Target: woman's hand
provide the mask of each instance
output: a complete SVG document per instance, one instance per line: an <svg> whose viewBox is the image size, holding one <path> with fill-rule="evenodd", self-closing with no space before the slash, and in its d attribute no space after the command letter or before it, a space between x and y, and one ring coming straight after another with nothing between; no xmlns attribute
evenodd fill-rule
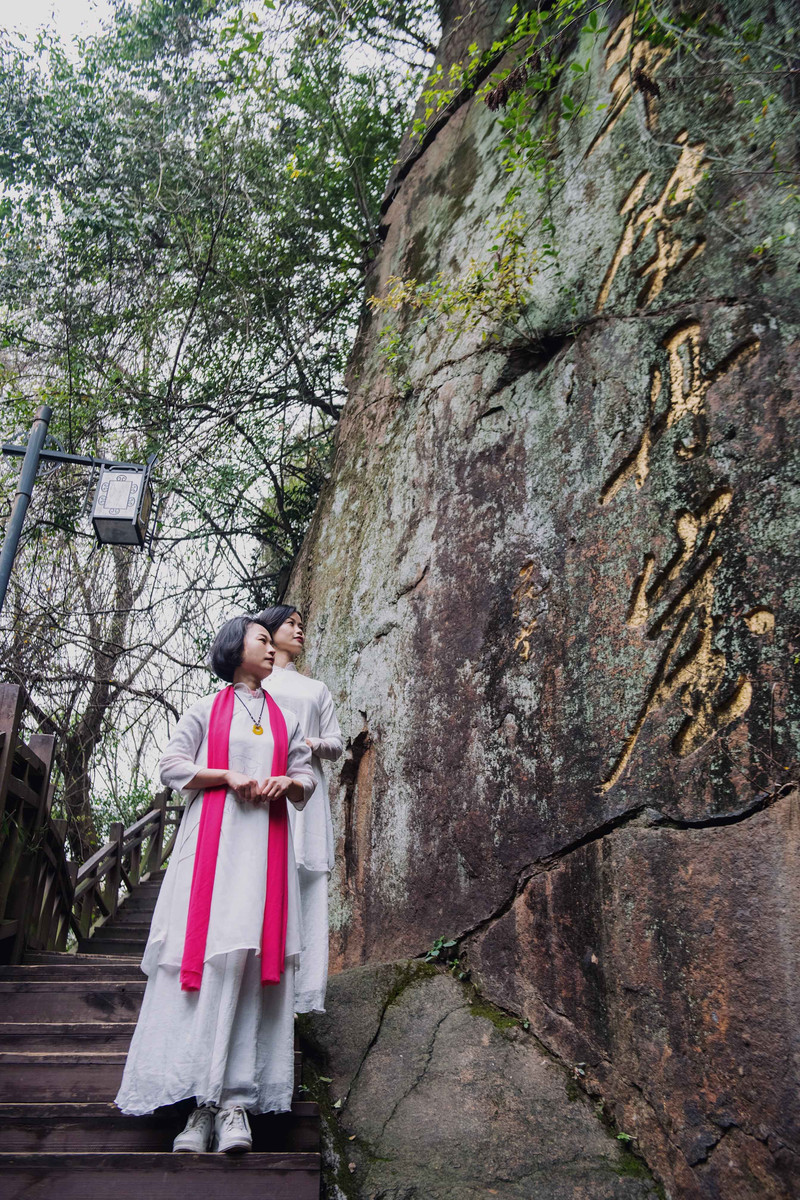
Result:
<svg viewBox="0 0 800 1200"><path fill-rule="evenodd" d="M259 798L266 802L276 799L286 798L294 784L294 780L287 776L275 776L273 777L268 777L261 786Z"/></svg>
<svg viewBox="0 0 800 1200"><path fill-rule="evenodd" d="M239 800L256 803L260 798L260 788L257 780L239 772L228 770L225 774L225 782L227 787L235 793Z"/></svg>

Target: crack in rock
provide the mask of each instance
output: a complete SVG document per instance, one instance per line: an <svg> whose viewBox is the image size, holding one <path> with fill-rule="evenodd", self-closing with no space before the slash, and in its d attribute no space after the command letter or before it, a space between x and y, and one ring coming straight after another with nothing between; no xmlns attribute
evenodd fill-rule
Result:
<svg viewBox="0 0 800 1200"><path fill-rule="evenodd" d="M413 974L409 974L408 978L398 989L391 992L383 1005L375 1032L365 1050L355 1072L352 1077L344 1098L344 1107L348 1103L351 1093L372 1050L376 1044L380 1036L388 1010L400 997L406 989L414 980Z"/></svg>
<svg viewBox="0 0 800 1200"><path fill-rule="evenodd" d="M386 1129L396 1114L400 1106L420 1084L424 1078L432 1060L436 1040L439 1030L446 1020L468 1005L461 1005L454 1009L450 1010L439 1019L432 1031L424 1063L416 1078L395 1103L389 1115L384 1122L380 1131L379 1140L383 1139Z"/></svg>
<svg viewBox="0 0 800 1200"><path fill-rule="evenodd" d="M540 858L520 869L512 891L491 913L455 936L459 949L462 942L478 934L507 914L532 879L555 868L570 855L641 819L650 827L674 830L691 831L727 827L742 823L770 808L799 785L795 781L789 781L773 791L760 793L741 809L696 819L671 817L646 804L639 805L606 821L553 853Z"/></svg>

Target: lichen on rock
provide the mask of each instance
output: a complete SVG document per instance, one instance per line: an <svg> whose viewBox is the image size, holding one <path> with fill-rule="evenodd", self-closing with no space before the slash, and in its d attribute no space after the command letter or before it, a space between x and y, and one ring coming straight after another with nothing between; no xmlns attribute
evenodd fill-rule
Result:
<svg viewBox="0 0 800 1200"><path fill-rule="evenodd" d="M305 1017L302 1028L323 1077L341 1105L335 1111L337 1148L328 1158L339 1165L337 1189L361 1200L480 1200L489 1194L504 1200L573 1200L656 1200L660 1193L643 1164L608 1130L582 1094L570 1093L567 1075L513 1019L478 1000L474 990L442 970L411 961L349 969L331 980L327 1014Z"/></svg>
<svg viewBox="0 0 800 1200"><path fill-rule="evenodd" d="M521 307L475 324L431 303L364 311L331 475L289 588L308 620L311 668L333 691L349 750L330 782L340 849L333 884L333 962L353 987L361 965L420 956L444 933L458 939L487 998L520 1019L564 1065L585 1064L577 1082L617 1120L672 1195L730 1200L788 1198L800 1190L797 972L800 914L797 887L797 749L800 738L800 622L796 565L800 298L789 188L769 184L793 119L790 82L776 88L757 128L768 132L766 158L755 152L724 63L717 81L630 37L631 10L610 4L590 61L591 86L607 108L565 121L562 82L530 112L534 132L551 121L560 183L544 193L535 174L516 173L514 205L530 223L526 250L538 257ZM400 158L381 216L385 240L367 285L370 296L387 296L391 279L456 280L471 262L487 262L509 189L498 114L465 91ZM388 1026L376 1041L346 1109L363 1142L401 1154L392 1137L415 1135L411 1115L428 1085L427 1033L395 1067L410 1089L395 1111L360 1099ZM507 5L449 5L442 60L488 45L506 29ZM468 1013L447 1009L431 1054L464 1032ZM792 24L787 4L762 17L765 42ZM496 1059L516 1087L516 1046ZM394 363L387 362L385 328L396 332ZM636 69L660 89L632 86ZM747 32L745 5L728 7Z"/></svg>

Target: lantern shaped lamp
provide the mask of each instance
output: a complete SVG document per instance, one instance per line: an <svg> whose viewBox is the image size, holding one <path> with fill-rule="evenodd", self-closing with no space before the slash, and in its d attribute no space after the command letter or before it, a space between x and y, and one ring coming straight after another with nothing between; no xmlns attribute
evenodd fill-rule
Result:
<svg viewBox="0 0 800 1200"><path fill-rule="evenodd" d="M105 465L101 467L91 514L91 519L97 539L101 544L130 545L144 548L147 540L147 528L153 504L153 496L150 476L152 463L142 466L133 464Z"/></svg>

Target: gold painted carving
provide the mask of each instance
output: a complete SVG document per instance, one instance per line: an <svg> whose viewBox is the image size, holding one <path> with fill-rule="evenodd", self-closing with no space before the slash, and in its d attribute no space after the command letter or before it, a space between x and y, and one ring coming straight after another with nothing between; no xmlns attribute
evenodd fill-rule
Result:
<svg viewBox="0 0 800 1200"><path fill-rule="evenodd" d="M760 340L754 337L739 344L707 375L702 372L700 360L700 324L689 320L670 332L663 343L667 354L667 384L665 389L661 370L657 367L652 370L648 415L638 443L609 478L600 493L600 504L608 504L632 477L637 488L642 488L649 472L651 451L661 437L683 417L691 417L692 435L679 440L675 446L675 454L684 459L693 458L705 449L706 439L705 400L709 387L732 369L755 356L760 346ZM666 394L666 405L660 413L656 411L663 390Z"/></svg>
<svg viewBox="0 0 800 1200"><path fill-rule="evenodd" d="M666 644L642 704L619 754L597 789L602 794L614 786L627 766L649 716L677 696L687 715L672 743L678 757L691 754L722 729L748 711L753 695L752 683L742 674L726 695L727 659L713 644L719 621L714 619L715 576L723 557L713 546L719 529L734 501L731 489L725 486L712 494L697 512L682 511L675 516L676 551L658 571L654 554L646 554L629 602L626 623L632 629L645 628L648 640L666 637ZM671 330L663 343L667 358L666 383L660 368L654 367L651 374L649 411L637 444L609 478L600 493L600 504L609 504L631 478L640 489L649 473L652 447L684 416L691 419L691 435L676 440L674 453L686 461L705 450L707 437L705 403L710 386L736 366L751 359L761 347L757 337L741 342L706 375L700 363L701 333L699 322L688 321ZM743 618L752 632L766 633L775 625L770 609L757 608ZM666 400L659 412L663 392Z"/></svg>
<svg viewBox="0 0 800 1200"><path fill-rule="evenodd" d="M519 628L515 638L514 651L518 653L523 662L527 662L531 652L531 638L534 630L537 625L537 617L527 618L522 616L523 610L529 603L543 594L547 585L538 589L533 580L535 565L532 561L520 568L519 575L519 582L512 591L511 595L513 602L513 618L519 622Z"/></svg>
<svg viewBox="0 0 800 1200"><path fill-rule="evenodd" d="M610 71L619 68L610 85L612 99L609 112L602 126L590 144L587 153L587 158L612 130L630 103L632 96L632 80L636 72L640 70L653 79L670 52L663 47L654 47L647 41L638 41L631 47L633 16L630 15L620 22L607 41L606 50L605 70ZM652 129L656 119L654 98L647 91L644 95L645 122L648 129Z"/></svg>
<svg viewBox="0 0 800 1200"><path fill-rule="evenodd" d="M630 760L647 718L677 694L687 715L672 744L676 755L685 756L696 750L715 733L746 713L752 698L752 683L740 675L730 695L722 694L727 665L725 654L714 648L714 577L723 556L710 550L718 528L729 511L734 495L725 487L710 497L697 513L685 512L676 515L675 528L678 549L657 575L654 555L646 555L641 573L634 587L626 624L635 628L651 623L646 635L651 640L668 633L668 640L644 702L618 756L597 790L604 793L615 785Z"/></svg>
<svg viewBox="0 0 800 1200"><path fill-rule="evenodd" d="M645 307L661 293L668 275L677 271L702 252L705 246L705 238L701 236L685 249L681 238L672 231L678 214L676 210L686 205L686 213L691 209L694 192L704 173L704 143L689 145L687 131L681 131L676 140L682 147L678 161L658 199L637 210L652 176L650 172L644 172L638 177L620 209L620 215L627 218L618 246L601 285L594 309L599 313L606 304L615 278L624 260L635 252L652 232L655 236L655 250L649 259L636 273L646 281L638 297L638 304Z"/></svg>
<svg viewBox="0 0 800 1200"><path fill-rule="evenodd" d="M527 662L529 658L531 650L530 641L533 631L537 624L537 619L533 618L528 624L521 627L515 639L514 646L514 650L519 652L519 655L523 662Z"/></svg>
<svg viewBox="0 0 800 1200"><path fill-rule="evenodd" d="M773 612L769 609L765 607L757 607L750 612L744 615L744 620L749 629L753 634L761 636L773 632L775 627L775 617Z"/></svg>

